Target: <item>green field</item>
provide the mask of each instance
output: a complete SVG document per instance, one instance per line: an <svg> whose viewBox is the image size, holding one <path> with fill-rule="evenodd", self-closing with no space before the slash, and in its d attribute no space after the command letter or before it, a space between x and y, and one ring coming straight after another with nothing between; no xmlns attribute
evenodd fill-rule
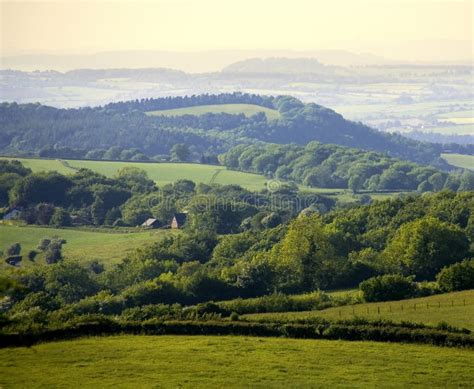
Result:
<svg viewBox="0 0 474 389"><path fill-rule="evenodd" d="M138 232L124 232L90 231L74 229L60 229L31 226L0 225L0 250L5 250L13 243L18 242L21 244L24 257L22 262L26 265L30 263L25 257L29 250L36 249L40 240L46 237L50 238L56 236L64 239L68 242L63 246L63 254L66 259L76 260L85 263L95 260L100 261L108 265L119 262L130 251L154 240L160 235L167 233L175 233L168 230L157 230Z"/></svg>
<svg viewBox="0 0 474 389"><path fill-rule="evenodd" d="M444 159L450 164L458 167L467 169L474 170L474 156L470 155L454 154L442 154L442 158Z"/></svg>
<svg viewBox="0 0 474 389"><path fill-rule="evenodd" d="M92 388L117 387L143 388L148 387L260 387L264 388L273 387L382 387L386 388L417 387L443 388L450 387L470 387L474 379L474 352L470 350L418 345L272 338L191 336L116 336L100 338L93 337L76 340L40 344L30 348L0 349L0 386L7 388L44 387Z"/></svg>
<svg viewBox="0 0 474 389"><path fill-rule="evenodd" d="M474 289L469 291L457 292L442 294L428 297L413 299L392 302L359 304L344 306L317 311L273 313L251 314L242 316L250 320L281 320L285 321L310 318L315 317L321 317L329 319L350 319L356 317L363 317L371 319L376 319L381 318L391 320L395 322L408 321L427 324L428 325L436 325L443 321L453 326L467 328L474 331Z"/></svg>
<svg viewBox="0 0 474 389"><path fill-rule="evenodd" d="M228 170L222 166L187 163L151 163L129 162L96 161L76 160L54 160L19 158L7 158L10 159L16 159L20 161L35 172L42 171L49 171L54 170L64 174L73 174L78 168L87 168L96 171L109 177L114 176L118 170L126 166L132 166L145 170L150 178L155 181L158 185L163 185L174 182L179 179L189 179L199 183L209 183L216 173L214 183L219 184L236 184L241 186L250 190L260 190L264 188L267 179L261 175Z"/></svg>
<svg viewBox="0 0 474 389"><path fill-rule="evenodd" d="M155 116L171 116L194 115L198 116L208 113L215 113L240 114L242 113L248 117L249 117L263 111L267 117L268 120L280 119L280 114L277 110L251 104L221 104L219 105L205 105L174 109L153 111L147 113L148 115Z"/></svg>

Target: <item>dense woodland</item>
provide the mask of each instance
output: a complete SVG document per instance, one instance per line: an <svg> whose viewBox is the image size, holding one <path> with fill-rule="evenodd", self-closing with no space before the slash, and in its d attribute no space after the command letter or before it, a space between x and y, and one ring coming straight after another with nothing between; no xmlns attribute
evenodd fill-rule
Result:
<svg viewBox="0 0 474 389"><path fill-rule="evenodd" d="M382 154L315 142L310 142L304 147L293 145L273 145L251 146L243 145L237 146L219 157L222 164L232 169L258 173L283 180L297 182L311 187L334 188L348 188L354 191L358 191L364 189L373 191L380 190L417 190L421 192L434 191L445 189L467 191L474 189L474 173L467 170L449 174L433 168L391 158Z"/></svg>
<svg viewBox="0 0 474 389"><path fill-rule="evenodd" d="M302 203L304 195L291 193L294 188L283 188L280 193L261 193L250 198L260 201L250 204L247 192L236 186L209 186L183 181L158 189L138 170L119 171L119 179L109 179L85 169L68 178L55 173L32 174L18 162L2 164L3 175L15 176L16 182L9 192L10 204L23 205L27 215L35 215L37 224L68 220L72 213L87 210L98 224L113 222L117 217L132 225L150 215L163 215L162 221L168 220L167 212L184 207L189 211L191 220L181 232L162 236L148 246L135 250L116 266L106 270L101 264L93 261L87 266L63 259L60 251L67 242L45 235L34 254L21 252L21 245L16 244L6 249L7 263L2 281L3 292L9 297L1 303L5 321L16 328L66 322L89 314L118 315L127 320L144 320L157 317L182 318L208 314L230 315L229 304L206 304L191 308L182 307L206 302L273 294L274 303L286 304L290 301L278 295L360 286L368 302L427 295L442 291L472 288L474 280L472 244L474 240L474 193L445 191L435 194L415 195L339 210L328 210L332 204L318 195L308 207L269 207L270 196L292 198L297 205ZM232 207L223 206L216 198L225 198L232 203ZM331 304L324 295L318 295L318 303ZM163 198L173 198L170 208L163 202ZM21 266L22 261L33 262L28 266ZM245 305L240 304L240 312L245 313Z"/></svg>
<svg viewBox="0 0 474 389"><path fill-rule="evenodd" d="M122 157L137 160L152 158L162 159L163 155L169 155L173 146L177 144L187 144L191 151L189 159L199 161L203 155L215 155L226 151L239 144L272 143L305 145L313 140L385 153L391 156L445 168L449 168L440 157L441 151L472 153L472 149L466 146L452 144L446 145L411 140L400 135L379 132L362 124L345 120L342 116L331 110L313 103L307 105L290 96L270 97L235 93L229 94L149 99L109 104L102 107L74 109L58 109L37 104L26 104L6 103L0 104L0 152L12 155L38 155L67 158L72 156L78 158L105 158L104 153L112 147L135 151ZM279 120L268 121L264 113L251 116L223 114L206 114L199 117L188 115L177 117L151 116L145 114L150 111L210 104L223 104L244 103L258 105L278 110L281 116Z"/></svg>

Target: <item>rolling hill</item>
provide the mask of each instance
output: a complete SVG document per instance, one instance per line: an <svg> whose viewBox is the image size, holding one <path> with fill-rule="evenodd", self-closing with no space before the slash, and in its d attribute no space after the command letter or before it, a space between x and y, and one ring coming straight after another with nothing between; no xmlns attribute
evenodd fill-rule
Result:
<svg viewBox="0 0 474 389"><path fill-rule="evenodd" d="M469 387L474 379L474 374L471 367L474 363L474 352L466 349L441 348L432 346L382 343L246 337L178 336L115 336L111 337L92 337L75 340L40 344L30 348L9 348L0 350L0 385L7 387L28 387L32 382L41 387L150 387L158 384L168 387L286 387L337 387L343 382L345 386L354 388L414 386L433 387Z"/></svg>
<svg viewBox="0 0 474 389"><path fill-rule="evenodd" d="M34 172L45 171L57 171L63 174L72 174L81 168L87 168L109 177L115 176L118 170L126 166L133 166L146 171L150 179L154 180L159 186L174 182L180 179L188 179L198 183L208 183L212 182L220 185L235 184L239 185L250 190L260 190L265 188L266 178L261 175L230 170L223 166L189 163L151 163L107 161L67 160L44 159L32 158L13 158L19 161Z"/></svg>
<svg viewBox="0 0 474 389"><path fill-rule="evenodd" d="M238 93L233 94L207 95L146 99L108 104L102 107L74 109L58 109L37 104L26 104L6 103L0 104L0 153L11 155L36 155L48 148L54 147L55 157L69 158L73 155L82 158L92 151L98 151L114 147L138 150L148 158L169 153L175 144L186 144L191 148L193 160L199 160L204 155L222 153L239 144L292 143L303 145L315 141L379 152L420 163L437 165L448 169L446 162L439 157L447 146L439 144L411 140L400 135L380 132L362 124L346 120L335 111L313 103L305 104L290 96L271 97ZM192 112L198 115L171 116L146 114L155 111L169 112L176 109L186 109L180 113ZM462 145L449 145L450 152L469 154ZM249 104L253 112L262 111L265 115L244 116L249 113ZM269 120L270 111L276 117L278 111L279 120ZM210 110L218 113L201 114ZM238 112L245 115L234 115Z"/></svg>
<svg viewBox="0 0 474 389"><path fill-rule="evenodd" d="M396 322L408 321L430 325L436 325L441 322L445 322L453 326L467 328L474 332L474 290L449 293L420 298L386 302L380 303L367 303L331 308L319 311L293 312L250 314L243 316L249 320L278 320L287 321L319 317L336 320L341 319L350 319L356 317L360 317L373 320L380 319L390 320Z"/></svg>

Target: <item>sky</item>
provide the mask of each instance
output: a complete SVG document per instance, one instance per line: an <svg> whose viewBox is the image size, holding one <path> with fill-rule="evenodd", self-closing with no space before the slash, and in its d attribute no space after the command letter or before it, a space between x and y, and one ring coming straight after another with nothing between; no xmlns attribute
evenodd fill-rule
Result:
<svg viewBox="0 0 474 389"><path fill-rule="evenodd" d="M85 1L0 1L1 23L1 55L12 55L37 52L79 54L101 51L138 50L194 51L242 49L285 49L302 50L343 49L359 53L366 52L392 59L415 60L465 60L473 57L473 0L223 0Z"/></svg>

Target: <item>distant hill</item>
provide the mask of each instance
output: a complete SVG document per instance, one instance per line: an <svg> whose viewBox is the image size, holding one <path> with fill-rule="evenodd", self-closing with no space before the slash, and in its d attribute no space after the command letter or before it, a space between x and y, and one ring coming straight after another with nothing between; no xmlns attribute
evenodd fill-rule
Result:
<svg viewBox="0 0 474 389"><path fill-rule="evenodd" d="M59 109L36 104L26 104L6 103L0 104L0 153L12 155L26 155L37 154L65 158L81 158L93 151L92 155L104 154L104 150L111 148L131 149L136 158L152 157L169 153L175 144L186 144L190 150L190 160L198 161L203 155L216 155L240 144L257 144L272 143L305 145L312 141L380 152L390 156L425 164L448 168L446 162L439 157L445 149L443 145L412 140L397 134L383 133L360 123L348 121L335 111L313 103L305 104L295 98L288 96L272 97L238 93L233 94L205 95L136 100L109 104L101 107L74 109ZM249 117L244 110L240 113L234 109L232 114L226 112L176 116L148 116L149 112L153 111L224 104L248 104L278 111L280 116L278 120L269 121L266 115L261 112ZM470 154L466 147L451 144L448 151L464 154ZM109 153L109 159L115 159L116 150Z"/></svg>
<svg viewBox="0 0 474 389"><path fill-rule="evenodd" d="M104 68L147 68L152 67L180 69L189 72L215 72L235 62L257 57L266 58L276 57L299 58L304 57L315 58L325 64L343 66L378 65L396 63L381 57L366 53L358 54L343 50L319 50L307 51L285 50L219 50L195 52L152 51L141 50L131 51L107 51L88 54L29 54L4 56L0 57L0 68L7 69L27 70L29 71L54 69L64 71L80 68L89 68L93 69Z"/></svg>
<svg viewBox="0 0 474 389"><path fill-rule="evenodd" d="M333 67L324 65L314 58L253 58L237 62L226 67L222 71L225 73L265 73L300 74L300 73L307 74L315 73L319 74L324 73L333 73L334 71Z"/></svg>

